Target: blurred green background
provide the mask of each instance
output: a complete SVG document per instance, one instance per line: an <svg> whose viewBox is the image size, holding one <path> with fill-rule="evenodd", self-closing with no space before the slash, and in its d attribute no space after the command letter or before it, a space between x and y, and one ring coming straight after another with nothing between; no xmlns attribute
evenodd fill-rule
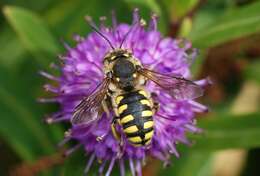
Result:
<svg viewBox="0 0 260 176"><path fill-rule="evenodd" d="M61 151L56 149L56 144L62 140L66 127L61 124L47 125L41 121L44 116L58 109L57 105L51 104L46 105L40 104L35 100L39 97L51 96L43 90L42 85L47 81L38 74L38 70L45 70L57 76L58 72L50 68L53 63L57 63L57 54L66 52L59 40L64 40L72 46L76 45L71 36L76 33L85 36L90 30L84 20L84 15L91 15L97 22L100 16L107 16L110 25L111 10L115 10L119 21L124 22L131 22L133 8L138 7L143 18L148 21L152 11L160 16L159 29L166 35L178 38L184 37L193 42L193 46L200 49L200 54L192 68L195 79L210 76L214 82L213 86L207 88L206 95L198 101L210 106L209 114L198 115L198 126L205 129L205 133L199 136L190 134L190 139L195 142L192 147L181 145L177 146L181 153L181 159L173 159L173 165L162 170L162 163L155 161L149 162L144 169L144 175L185 176L259 176L260 148L260 46L260 2L256 0L178 0L113 0L109 1L101 0L62 0L1 0L0 30L0 175L20 175L24 176L37 175L63 175L67 176L82 175L86 160L80 151L65 160L61 157ZM119 175L116 169L112 175ZM95 168L91 173L95 174Z"/></svg>

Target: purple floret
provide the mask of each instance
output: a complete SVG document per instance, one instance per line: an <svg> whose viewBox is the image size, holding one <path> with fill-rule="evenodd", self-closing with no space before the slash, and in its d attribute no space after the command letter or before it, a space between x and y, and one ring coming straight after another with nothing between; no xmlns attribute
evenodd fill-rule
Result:
<svg viewBox="0 0 260 176"><path fill-rule="evenodd" d="M113 136L110 125L113 111L109 117L104 113L98 123L92 124L88 126L72 126L66 134L63 143L73 139L78 141L80 144L67 151L67 155L82 145L89 158L85 171L86 174L90 169L93 163L98 160L100 163L99 173L103 173L107 176L111 173L113 166L117 164L119 165L121 176L125 175L125 164L129 162L129 167L133 175L141 176L141 169L147 157L151 156L163 161L165 165L170 163L170 155L180 156L175 147L177 143L190 144L186 136L186 132L200 132L195 123L195 113L207 111L207 107L198 103L193 100L184 100L180 101L174 100L165 92L153 83L149 82L146 88L149 92L153 92L157 94L156 101L160 102L160 110L154 115L155 131L150 147L135 147L129 144L124 136L124 142L125 144L123 148L119 146L119 141ZM63 63L61 67L61 74L58 78L43 72L42 73L45 77L58 82L57 87L50 85L45 85L45 89L56 94L55 98L49 99L40 99L44 102L56 102L60 104L60 111L50 116L46 121L50 123L64 121L70 122L74 108L84 97L88 96L91 92L102 80L104 76L103 71L102 61L106 53L110 51L111 49L108 43L96 33L92 32L87 37L73 36L78 44L73 48L66 45L67 51L66 55L60 57ZM174 74L180 75L186 78L190 78L190 72L189 68L196 54L196 50L192 49L191 43L162 36L157 27L157 17L153 14L147 28L144 21L140 19L137 9L133 14L133 20L132 25L124 24L117 24L115 17L113 17L113 25L111 28L104 25L104 18L101 18L101 23L99 28L102 34L108 38L115 48L119 47L125 35L132 26L133 28L124 42L121 48L131 50L136 58L140 59L141 63L146 67L161 73ZM195 82L202 87L209 83L209 81L205 79ZM121 127L117 125L117 130L122 131ZM102 140L96 139L102 135Z"/></svg>

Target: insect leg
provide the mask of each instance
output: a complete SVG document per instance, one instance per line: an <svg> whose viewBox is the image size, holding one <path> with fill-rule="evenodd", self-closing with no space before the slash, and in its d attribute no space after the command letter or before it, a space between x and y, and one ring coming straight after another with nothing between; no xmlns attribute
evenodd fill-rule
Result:
<svg viewBox="0 0 260 176"><path fill-rule="evenodd" d="M105 98L101 103L102 107L102 108L106 114L107 117L111 116L110 115L110 114L106 100ZM98 141L102 141L104 138L105 136L106 138L107 134L108 133L103 134L97 137L96 140Z"/></svg>
<svg viewBox="0 0 260 176"><path fill-rule="evenodd" d="M119 117L114 117L114 118L111 124L111 128L113 135L118 142L119 140L119 151L117 157L120 158L122 157L124 148L123 138L124 137L117 132L119 131L117 131L115 126L118 121Z"/></svg>
<svg viewBox="0 0 260 176"><path fill-rule="evenodd" d="M116 117L116 115L113 119L113 120L111 124L111 128L113 135L115 138L116 139L119 141L120 141L120 134L117 132L116 127L116 123L119 117Z"/></svg>
<svg viewBox="0 0 260 176"><path fill-rule="evenodd" d="M120 124L118 110L117 111L117 106L115 101L115 97L118 95L114 94L113 93L111 100L112 105L115 115L113 119L111 124L111 128L113 135L115 138L116 139L119 141L122 140L119 138L121 138L120 134L117 132L116 127L115 128L116 123Z"/></svg>

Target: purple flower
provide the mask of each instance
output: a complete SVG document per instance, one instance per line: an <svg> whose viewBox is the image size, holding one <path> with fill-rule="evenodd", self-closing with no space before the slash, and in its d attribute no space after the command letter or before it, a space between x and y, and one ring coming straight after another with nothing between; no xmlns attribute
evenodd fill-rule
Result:
<svg viewBox="0 0 260 176"><path fill-rule="evenodd" d="M132 175L141 175L141 169L144 164L147 157L151 156L163 161L165 165L169 164L171 154L179 157L176 147L177 143L190 144L186 136L186 132L196 133L201 131L196 126L195 113L208 111L206 107L192 100L175 100L150 80L146 87L149 92L153 92L157 94L156 100L160 105L159 111L154 114L154 130L155 132L149 147L138 147L132 146L124 136L124 147L120 148L119 142L113 135L111 129L112 110L108 118L104 112L98 122L85 126L73 125L66 134L63 143L72 139L77 140L79 144L65 153L69 154L80 146L84 147L85 151L89 157L85 171L87 173L96 159L100 162L99 173L105 173L106 176L110 175L112 169L117 162L119 165L121 176L125 175L125 164L129 165ZM57 82L57 86L45 85L46 90L50 91L56 94L55 98L49 99L40 99L44 102L56 102L60 104L60 111L47 118L47 122L51 123L63 121L70 122L75 108L83 98L88 96L102 80L104 76L102 62L105 56L111 49L108 42L94 31L86 37L75 36L74 39L79 43L73 48L65 45L68 51L66 55L59 57L64 64L59 68L61 71L61 76L55 77L44 72L41 73L46 77ZM138 58L143 65L148 68L164 74L173 74L180 75L186 78L190 78L190 72L189 68L192 61L196 54L195 50L191 48L191 43L162 36L157 29L157 17L153 14L148 26L140 18L138 14L138 9L133 12L133 22L132 26L127 24L117 24L115 16L112 18L113 24L111 28L104 25L105 18L101 18L101 23L99 29L102 34L107 37L114 47L118 49L127 32L132 28L128 35L123 43L122 48L132 51L135 58ZM202 87L209 83L207 79L194 82ZM116 127L118 131L122 131L119 124ZM98 140L101 136L103 140Z"/></svg>

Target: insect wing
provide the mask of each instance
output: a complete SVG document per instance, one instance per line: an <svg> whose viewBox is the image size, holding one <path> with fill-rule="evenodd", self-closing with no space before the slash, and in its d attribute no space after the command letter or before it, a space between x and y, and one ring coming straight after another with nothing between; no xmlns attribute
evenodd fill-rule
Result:
<svg viewBox="0 0 260 176"><path fill-rule="evenodd" d="M107 92L108 87L110 82L110 79L107 78L102 81L102 82L89 96L84 98L76 107L73 114L71 121L72 124L76 125L80 125L82 124L87 125L91 123L92 122L96 121L101 117L97 114L99 114L99 110Z"/></svg>
<svg viewBox="0 0 260 176"><path fill-rule="evenodd" d="M140 74L157 84L157 85L163 89L176 100L181 100L194 99L199 97L203 95L203 91L202 88L193 82L179 76L162 74L145 68L143 68L139 70Z"/></svg>

